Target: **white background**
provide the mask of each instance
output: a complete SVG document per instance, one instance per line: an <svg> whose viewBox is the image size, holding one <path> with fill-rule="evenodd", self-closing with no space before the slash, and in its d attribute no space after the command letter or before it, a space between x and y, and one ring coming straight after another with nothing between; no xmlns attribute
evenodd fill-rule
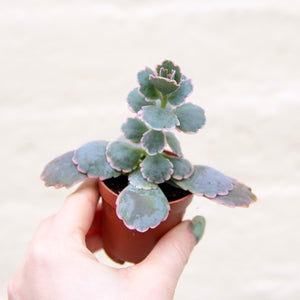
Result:
<svg viewBox="0 0 300 300"><path fill-rule="evenodd" d="M39 178L42 168L49 160L86 142L98 139L113 140L119 136L121 125L131 113L127 109L126 96L136 85L136 73L146 66L153 67L167 58L180 65L184 74L193 79L194 91L189 100L206 109L207 125L196 135L179 135L185 156L194 163L209 165L250 185L260 200L248 209L231 209L217 205L206 199L196 197L187 212L188 219L199 213L207 218L207 229L204 237L194 251L177 288L175 299L238 300L300 299L300 244L299 240L300 214L300 58L300 6L298 1L255 0L235 1L224 0L146 1L67 1L12 1L0 0L0 163L1 167L0 180L0 299L6 299L6 284L22 261L27 246L40 221L58 210L69 191L46 189ZM110 263L105 254L99 253L99 260Z"/></svg>

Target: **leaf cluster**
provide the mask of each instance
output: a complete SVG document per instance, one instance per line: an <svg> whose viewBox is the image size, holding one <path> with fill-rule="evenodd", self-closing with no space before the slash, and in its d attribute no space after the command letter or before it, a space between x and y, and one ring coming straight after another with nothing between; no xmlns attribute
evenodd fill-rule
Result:
<svg viewBox="0 0 300 300"><path fill-rule="evenodd" d="M247 206L256 200L250 189L233 179L210 167L199 165L193 166L183 155L180 144L173 131L175 130L186 133L196 133L205 123L205 116L204 111L201 107L186 101L193 89L191 82L172 61L167 60L156 67L154 71L148 67L138 73L138 80L139 86L131 91L127 98L127 103L135 116L129 119L120 127L124 137L112 142L100 140L87 143L76 150L66 153L50 162L45 168L41 176L47 186L62 187L68 187L88 177L102 180L126 174L130 183L119 195L117 199L117 214L124 222L128 228L144 232L150 228L154 228L167 218L170 207L168 200L158 185L165 182L198 195L203 196L228 206ZM172 151L172 155L166 151L167 147Z"/></svg>

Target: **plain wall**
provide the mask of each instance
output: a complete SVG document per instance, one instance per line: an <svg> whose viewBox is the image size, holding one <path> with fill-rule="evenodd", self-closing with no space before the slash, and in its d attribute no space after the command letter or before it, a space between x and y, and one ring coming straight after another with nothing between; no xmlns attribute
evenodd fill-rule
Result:
<svg viewBox="0 0 300 300"><path fill-rule="evenodd" d="M167 58L180 65L183 73L193 79L194 91L189 100L203 107L206 111L207 125L196 135L179 135L185 156L194 163L209 165L250 185L260 200L248 209L232 209L215 204L207 199L196 197L187 212L187 219L199 213L207 218L207 227L204 238L194 251L178 285L175 299L236 300L300 299L300 287L299 197L300 191L300 67L299 52L300 6L298 1L263 0L259 1L202 0L166 1L66 1L16 1L0 0L0 156L1 160L0 185L0 299L6 299L6 284L22 261L28 244L41 220L57 211L70 190L46 189L39 178L43 166L54 157L78 147L87 141L100 139L113 140L119 137L121 124L132 114L127 109L126 96L137 84L135 74L146 66L153 67ZM99 259L111 265L104 253L98 253Z"/></svg>

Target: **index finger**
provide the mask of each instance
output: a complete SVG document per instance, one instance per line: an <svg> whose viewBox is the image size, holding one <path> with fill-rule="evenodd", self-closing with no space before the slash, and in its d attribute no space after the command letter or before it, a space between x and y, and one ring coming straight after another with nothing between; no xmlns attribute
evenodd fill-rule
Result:
<svg viewBox="0 0 300 300"><path fill-rule="evenodd" d="M71 232L78 231L82 237L85 237L90 227L91 227L96 210L100 195L98 187L98 179L86 179L79 187L76 191L68 196L65 201L63 205L55 217L55 222L59 227L63 231Z"/></svg>

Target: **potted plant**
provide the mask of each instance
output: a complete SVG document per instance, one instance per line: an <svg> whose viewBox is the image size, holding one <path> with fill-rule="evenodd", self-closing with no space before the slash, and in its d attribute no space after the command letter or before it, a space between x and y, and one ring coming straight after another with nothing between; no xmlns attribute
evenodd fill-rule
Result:
<svg viewBox="0 0 300 300"><path fill-rule="evenodd" d="M173 131L177 130L186 133L196 133L205 123L205 116L204 111L201 107L186 101L193 89L191 80L181 73L180 68L171 61L167 60L156 67L154 71L148 67L138 73L139 86L130 92L127 98L127 102L131 110L135 115L127 120L121 127L123 137L111 142L99 140L86 143L77 150L68 152L56 158L46 165L41 176L46 186L63 187L69 187L87 178L99 178L99 187L102 198L103 213L102 218L104 249L111 258L120 263L127 261L137 263L146 257L161 236L181 221L187 205L191 202L193 194L205 197L217 203L232 207L242 206L247 207L257 199L250 188L236 180L223 174L215 169L204 165L192 165L183 155L180 144Z"/></svg>

